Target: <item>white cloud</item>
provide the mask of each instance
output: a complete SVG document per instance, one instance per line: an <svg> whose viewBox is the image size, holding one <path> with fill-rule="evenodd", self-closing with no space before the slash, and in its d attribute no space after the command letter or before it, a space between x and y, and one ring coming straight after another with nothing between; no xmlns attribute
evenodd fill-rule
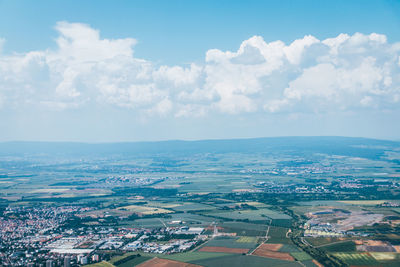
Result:
<svg viewBox="0 0 400 267"><path fill-rule="evenodd" d="M100 39L99 31L93 29L87 25L78 23L58 22L55 28L60 34L56 41L58 45L58 50L51 54L50 60L55 60L59 59L63 61L81 62L96 62L119 57L131 57L133 54L132 46L136 44L136 40L131 38L113 40L105 39Z"/></svg>
<svg viewBox="0 0 400 267"><path fill-rule="evenodd" d="M400 100L400 43L388 43L386 36L374 33L368 35L357 33L353 35L341 34L336 37L320 40L313 36L308 35L289 44L279 41L267 43L259 36L252 37L241 44L237 51L223 51L216 49L206 50L204 62L182 66L159 66L147 60L136 58L134 52L135 39L130 38L110 39L101 38L99 31L87 25L78 23L58 22L55 28L59 35L56 40L57 48L20 54L14 53L9 55L1 54L1 47L5 40L0 39L0 104L0 108L15 108L21 105L36 106L58 109L79 108L83 106L98 105L116 106L140 112L146 115L157 116L170 114L176 117L196 117L215 112L233 114L243 113L306 112L320 112L336 110L366 108L394 108Z"/></svg>
<svg viewBox="0 0 400 267"><path fill-rule="evenodd" d="M5 41L5 39L1 38L0 39L0 53L1 55L2 51Z"/></svg>
<svg viewBox="0 0 400 267"><path fill-rule="evenodd" d="M159 83L165 82L175 87L190 86L195 86L197 83L200 76L202 72L202 67L198 66L195 64L191 64L190 68L183 68L179 66L167 67L169 66L162 66L157 70L154 71L153 76L155 80Z"/></svg>
<svg viewBox="0 0 400 267"><path fill-rule="evenodd" d="M286 57L290 63L296 65L300 63L302 55L303 55L304 51L312 45L315 44L319 43L320 41L314 37L310 35L306 35L303 39L299 39L294 41L290 45L283 48L284 54L285 52Z"/></svg>

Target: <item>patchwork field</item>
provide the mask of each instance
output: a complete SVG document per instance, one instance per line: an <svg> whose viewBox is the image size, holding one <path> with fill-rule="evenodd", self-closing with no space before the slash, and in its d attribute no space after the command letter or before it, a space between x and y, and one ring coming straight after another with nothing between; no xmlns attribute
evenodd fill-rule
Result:
<svg viewBox="0 0 400 267"><path fill-rule="evenodd" d="M44 233L51 238L57 235L68 237L72 235L94 240L86 245L121 237L124 244L108 251L96 249L102 260L113 259L96 266L109 266L134 248L125 245L138 240L135 252L142 255L118 263L118 267L139 266L205 266L209 267L262 266L316 266L310 255L325 265L338 266L334 255L350 265L374 265L388 267L400 261L400 215L399 200L386 200L399 197L398 179L400 152L400 145L395 147L397 157L395 161L385 159L387 147L376 154L377 145L373 142L367 149L358 147L363 142L337 149L338 141L321 150L314 150L327 142L320 139L312 150L309 141L301 141L301 146L289 149L287 139L278 141L272 140L268 146L263 147L257 142L253 144L255 150L248 152L248 147L244 142L236 152L228 152L234 142L229 141L216 150L214 140L206 150L202 145L195 151L183 149L176 153L176 144L170 143L173 153L161 149L156 154L145 149L138 154L127 150L113 154L67 154L57 148L55 154L44 154L36 159L37 151L30 155L24 153L14 159L4 155L0 161L0 175L2 222L7 221L12 225L14 219L19 217L23 222L27 214L33 213L24 206L40 207L45 214L64 214L55 208L64 206L69 212L57 219L61 226ZM4 238L2 247L4 259L16 254L20 262L32 261L25 254L18 256L13 245ZM308 237L304 238L311 246L303 242L303 225L307 228L326 233L337 233L337 238ZM192 239L193 235L182 235L182 226L204 228L200 235L188 242L177 239ZM39 249L35 255L42 257ZM53 225L52 216L48 221ZM74 229L72 234L66 229ZM154 254L143 252L151 250ZM36 213L39 219L42 213ZM351 231L346 233L336 230Z"/></svg>

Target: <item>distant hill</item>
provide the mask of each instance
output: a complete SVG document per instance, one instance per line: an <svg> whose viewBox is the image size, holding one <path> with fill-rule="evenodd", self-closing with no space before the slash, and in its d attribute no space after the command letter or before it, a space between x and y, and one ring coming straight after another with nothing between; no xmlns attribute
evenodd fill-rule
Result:
<svg viewBox="0 0 400 267"><path fill-rule="evenodd" d="M0 155L11 155L44 154L50 155L54 154L83 155L105 155L118 154L122 155L159 154L167 154L176 153L183 154L206 153L266 153L275 151L278 152L311 152L342 155L356 156L370 158L375 158L380 156L387 150L392 150L400 147L400 142L384 140L362 138L344 137L274 137L270 138L235 139L217 140L183 141L179 140L170 141L148 142L101 143L87 143L63 142L4 142L0 143Z"/></svg>

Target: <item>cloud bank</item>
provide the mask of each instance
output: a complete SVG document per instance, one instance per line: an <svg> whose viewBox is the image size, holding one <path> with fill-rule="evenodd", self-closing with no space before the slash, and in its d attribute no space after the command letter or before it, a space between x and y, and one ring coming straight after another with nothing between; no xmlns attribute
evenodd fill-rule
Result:
<svg viewBox="0 0 400 267"><path fill-rule="evenodd" d="M217 112L222 114L263 113L321 113L365 109L387 110L398 109L400 102L400 43L388 43L386 36L374 33L368 35L357 33L352 35L344 34L321 41L310 35L286 45L283 41L266 42L258 35L242 42L237 51L224 51L213 49L206 52L204 62L182 66L160 66L147 60L135 57L134 50L136 40L132 38L114 39L102 39L98 30L87 25L78 23L58 22L55 28L58 33L56 49L49 49L21 54L3 54L1 48L5 40L0 38L0 110L12 110L24 107L58 110L86 108L92 105L117 107L148 116L198 117Z"/></svg>

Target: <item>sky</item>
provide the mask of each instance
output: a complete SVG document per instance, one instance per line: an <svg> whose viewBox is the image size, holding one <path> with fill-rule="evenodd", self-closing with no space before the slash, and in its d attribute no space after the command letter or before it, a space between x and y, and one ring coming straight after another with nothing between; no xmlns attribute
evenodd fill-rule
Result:
<svg viewBox="0 0 400 267"><path fill-rule="evenodd" d="M0 140L107 142L164 140L179 139L189 140L285 136L318 136L322 135L353 136L400 140L400 1L389 0L275 1L208 1L204 0L182 1L40 1L0 0Z"/></svg>

